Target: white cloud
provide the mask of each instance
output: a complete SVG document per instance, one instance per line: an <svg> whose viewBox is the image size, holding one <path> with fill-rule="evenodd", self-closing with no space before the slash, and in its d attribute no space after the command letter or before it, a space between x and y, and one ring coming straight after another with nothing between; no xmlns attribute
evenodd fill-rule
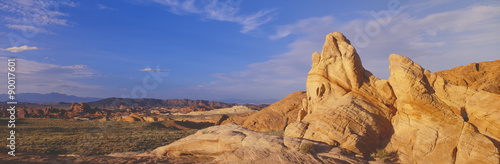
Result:
<svg viewBox="0 0 500 164"><path fill-rule="evenodd" d="M472 5L464 8L430 14L417 15L409 13L420 11L420 8L415 8L410 5L408 13L402 13L393 17L389 25L385 26L380 26L380 32L376 35L372 37L368 36L370 40L367 45L355 39L358 36L363 35L367 36L366 26L375 20L356 20L337 28L349 37L362 57L364 66L382 78L388 78L389 73L387 68L388 64L387 58L390 53L396 53L407 56L431 71L438 71L448 69L473 62L490 61L499 59L494 52L499 50L500 38L495 36L500 36L500 6L494 6ZM356 28L365 30L363 32L355 31Z"/></svg>
<svg viewBox="0 0 500 164"><path fill-rule="evenodd" d="M138 72L166 72L171 70L168 69L155 69L149 68L146 68L142 69L136 71Z"/></svg>
<svg viewBox="0 0 500 164"><path fill-rule="evenodd" d="M115 10L115 9L99 3L96 4L98 5L96 5L99 10Z"/></svg>
<svg viewBox="0 0 500 164"><path fill-rule="evenodd" d="M153 0L153 1L170 7L172 12L179 15L186 14L200 14L203 18L221 21L233 22L239 24L243 26L240 32L245 33L254 30L260 26L267 23L273 19L273 10L261 10L256 13L248 15L241 14L239 13L241 0L228 0L224 2L217 0Z"/></svg>
<svg viewBox="0 0 500 164"><path fill-rule="evenodd" d="M279 39L287 36L293 34L298 34L315 35L315 36L319 33L323 34L327 31L331 30L334 26L335 22L335 18L331 16L325 16L323 17L314 17L300 20L295 23L278 27L276 31L277 31L276 34L270 36L269 38L272 39Z"/></svg>
<svg viewBox="0 0 500 164"><path fill-rule="evenodd" d="M282 38L291 34L295 34L301 37L288 45L289 51L285 53L273 56L269 60L261 62L249 64L246 70L227 74L219 73L210 75L219 79L219 80L200 85L203 87L195 87L178 91L177 95L191 95L195 94L200 96L207 95L212 99L225 99L230 98L253 99L268 99L281 98L295 91L304 90L308 72L312 63L311 56L313 52L321 50L324 41L324 37L329 31L333 30L335 19L330 16L316 17L300 20L292 24L283 26L277 28L278 33L270 37L272 39ZM208 97L198 97L202 99ZM308 24L315 27L309 27Z"/></svg>
<svg viewBox="0 0 500 164"><path fill-rule="evenodd" d="M46 29L38 27L25 25L17 25L7 24L6 27L13 29L21 30L22 31L37 33L41 33L52 34L52 32L46 30Z"/></svg>
<svg viewBox="0 0 500 164"><path fill-rule="evenodd" d="M474 62L497 60L500 49L500 29L500 6L491 6L473 5L464 8L430 14L426 13L417 13L423 8L413 7L405 4L405 12L393 16L389 24L379 28L380 32L373 36L369 37L370 41L364 46L356 40L359 31L354 29L358 28L365 31L367 25L376 20L374 18L358 19L347 22L339 22L333 16L315 17L300 20L291 24L277 27L276 33L268 37L272 39L280 39L294 34L299 37L289 45L289 51L283 54L274 56L269 60L262 62L249 64L247 70L226 74L212 74L220 80L186 90L177 92L179 95L191 93L208 93L217 98L222 98L227 95L233 95L251 99L274 98L283 97L292 92L305 89L305 84L311 61L311 54L315 51L320 52L324 41L324 36L331 32L343 32L346 37L351 40L361 57L364 67L374 73L377 77L386 79L389 75L388 64L388 58L391 53L396 53L407 56L431 71L438 71ZM434 6L440 8L439 3ZM443 5L448 1L442 1Z"/></svg>
<svg viewBox="0 0 500 164"><path fill-rule="evenodd" d="M12 47L5 49L0 49L2 50L11 52L16 53L16 52L20 52L28 50L36 50L39 48L35 47L29 47L26 45L18 47Z"/></svg>
<svg viewBox="0 0 500 164"><path fill-rule="evenodd" d="M87 65L75 65L71 66L62 66L59 68L73 70L78 70L87 69Z"/></svg>
<svg viewBox="0 0 500 164"><path fill-rule="evenodd" d="M103 97L102 93L105 89L100 86L79 82L78 79L87 79L100 76L96 71L89 68L85 65L76 65L64 66L37 62L18 58L16 61L16 93L48 93L55 92L73 95L86 96ZM7 57L0 57L0 64L7 64ZM0 74L7 74L7 69L0 69ZM0 87L7 87L6 84L0 84Z"/></svg>
<svg viewBox="0 0 500 164"><path fill-rule="evenodd" d="M48 30L44 28L47 26L55 25L62 26L67 26L67 20L62 17L68 16L66 13L60 12L60 8L64 6L73 7L77 5L72 2L61 2L53 0L46 0L42 1L36 0L18 0L14 1L0 1L0 10L1 10L14 14L10 16L2 16L4 20L6 20L8 28L20 30L30 32L37 32L49 34L53 34Z"/></svg>

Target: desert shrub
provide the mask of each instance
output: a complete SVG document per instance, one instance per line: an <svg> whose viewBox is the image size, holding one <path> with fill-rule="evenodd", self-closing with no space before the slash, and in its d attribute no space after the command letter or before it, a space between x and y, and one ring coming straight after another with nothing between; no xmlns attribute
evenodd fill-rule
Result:
<svg viewBox="0 0 500 164"><path fill-rule="evenodd" d="M384 149L377 149L371 156L377 160L378 161L384 162L389 159L391 158L391 153L388 152Z"/></svg>
<svg viewBox="0 0 500 164"><path fill-rule="evenodd" d="M307 154L311 154L315 153L314 145L311 143L302 143L300 146L299 151L302 153Z"/></svg>

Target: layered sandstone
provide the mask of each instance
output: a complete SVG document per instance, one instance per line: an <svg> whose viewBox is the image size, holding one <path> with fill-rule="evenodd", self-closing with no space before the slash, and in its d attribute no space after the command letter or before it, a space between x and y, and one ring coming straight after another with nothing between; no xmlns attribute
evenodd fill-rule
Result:
<svg viewBox="0 0 500 164"><path fill-rule="evenodd" d="M206 159L202 162L223 163L301 163L305 161L312 163L366 163L367 161L353 157L350 153L358 154L367 157L378 149L383 149L397 154L398 162L405 163L500 163L500 100L498 75L500 71L499 62L477 63L438 73L433 73L423 68L408 58L394 53L389 57L391 77L387 80L380 80L363 68L359 55L349 41L340 33L332 33L326 36L326 40L321 54L316 52L312 56L313 63L307 79L307 92L297 92L274 104L256 113L228 118L221 118L217 121L227 125L216 126L201 130L194 134L145 154L173 158L180 158L185 156ZM246 129L243 127L258 131L273 131L286 127L284 138L269 136ZM299 152L304 145L312 145L314 151L309 155ZM245 127L231 123L237 123Z"/></svg>
<svg viewBox="0 0 500 164"><path fill-rule="evenodd" d="M306 96L306 92L302 91L298 91L289 95L283 99L257 112L251 114L232 116L225 120L222 124L236 123L248 129L260 132L269 131L280 131L284 130L287 125L296 121L298 112L302 107L302 101Z"/></svg>
<svg viewBox="0 0 500 164"><path fill-rule="evenodd" d="M500 70L500 60L496 60L498 61L475 63L472 63L468 65L464 66L457 67L452 69L438 72L436 72L437 75L444 78L448 83L460 86L463 86L477 90L481 90L497 94L500 94Z"/></svg>
<svg viewBox="0 0 500 164"><path fill-rule="evenodd" d="M455 85L449 83L441 77L423 68L409 59L399 55L393 54L389 57L391 74L389 81L394 90L397 99L395 105L398 111L392 120L394 131L387 149L400 152L400 159L405 163L431 161L435 163L499 163L498 147L493 142L498 142L500 113L500 99L499 95ZM488 133L487 128L491 129Z"/></svg>
<svg viewBox="0 0 500 164"><path fill-rule="evenodd" d="M363 68L360 58L353 46L351 46L349 41L340 33L330 33L326 38L322 53L314 53L312 58L313 63L307 79L307 97L303 101L303 108L298 116L299 121L288 126L285 132L286 136L310 139L327 143L333 145L339 145L354 152L367 155L380 147L380 145L390 137L391 131L391 126L390 119L395 114L395 110L392 105L396 98L387 80L380 80Z"/></svg>
<svg viewBox="0 0 500 164"><path fill-rule="evenodd" d="M194 159L204 159L197 162L216 163L303 163L307 160L307 163L365 163L366 161L347 154L340 148L335 148L329 145L322 143L303 139L291 138L283 138L267 135L249 130L235 124L227 124L225 125L215 126L200 130L196 133L187 137L174 142L168 145L160 147L148 153L142 154L142 156L153 156L171 158L180 158L184 156L188 156ZM315 156L300 151L301 145L310 145Z"/></svg>
<svg viewBox="0 0 500 164"><path fill-rule="evenodd" d="M309 139L339 146L356 153L367 155L381 148L398 153L401 162L406 163L499 163L500 115L500 95L496 93L499 85L498 76L499 69L497 61L489 63L480 63L447 72L432 73L405 57L393 53L390 57L390 69L391 75L389 80L380 80L364 69L359 56L348 40L340 33L332 33L326 36L326 40L321 54L315 52L312 56L313 63L307 79L307 95L302 104L303 108L297 115L298 121L289 125L286 129L285 136ZM469 70L469 75L464 81L452 74L458 70Z"/></svg>

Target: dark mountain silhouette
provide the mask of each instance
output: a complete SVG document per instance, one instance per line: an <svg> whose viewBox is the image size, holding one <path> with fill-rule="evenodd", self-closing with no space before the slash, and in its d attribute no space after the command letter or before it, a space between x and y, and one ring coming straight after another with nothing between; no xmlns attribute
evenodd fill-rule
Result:
<svg viewBox="0 0 500 164"><path fill-rule="evenodd" d="M16 101L19 102L38 103L59 102L64 102L68 103L77 102L88 102L100 100L103 98L87 97L81 97L70 95L63 94L59 93L50 93L46 94L34 93L20 93L15 95L16 97ZM9 101L8 96L7 94L0 94L0 101Z"/></svg>
<svg viewBox="0 0 500 164"><path fill-rule="evenodd" d="M147 98L141 99L117 98L108 98L92 102L89 102L89 105L93 107L104 108L102 109L119 108L120 106L131 107L139 107L148 108L155 107L178 108L186 107L201 106L207 106L217 108L224 108L233 106L234 104L219 102L215 101L201 100L179 99L169 99L165 100L157 99L151 99Z"/></svg>

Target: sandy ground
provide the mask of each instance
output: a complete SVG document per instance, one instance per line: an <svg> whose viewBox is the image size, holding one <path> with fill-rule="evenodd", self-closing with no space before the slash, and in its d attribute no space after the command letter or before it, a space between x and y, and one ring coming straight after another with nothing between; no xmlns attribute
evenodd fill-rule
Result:
<svg viewBox="0 0 500 164"><path fill-rule="evenodd" d="M38 154L26 153L17 153L15 157L9 155L3 152L0 156L0 163L3 164L116 164L135 164L164 163L166 164L171 163L197 163L208 162L212 160L211 158L195 157L191 157L187 156L173 159L153 157L122 157L100 156L75 156L53 155Z"/></svg>
<svg viewBox="0 0 500 164"><path fill-rule="evenodd" d="M174 113L171 115L177 115L192 116L211 115L218 115L225 114L227 115L242 114L256 112L258 111L256 110L252 110L245 106L234 106L230 108L213 109L215 110L207 111L194 111L186 114L178 113Z"/></svg>

